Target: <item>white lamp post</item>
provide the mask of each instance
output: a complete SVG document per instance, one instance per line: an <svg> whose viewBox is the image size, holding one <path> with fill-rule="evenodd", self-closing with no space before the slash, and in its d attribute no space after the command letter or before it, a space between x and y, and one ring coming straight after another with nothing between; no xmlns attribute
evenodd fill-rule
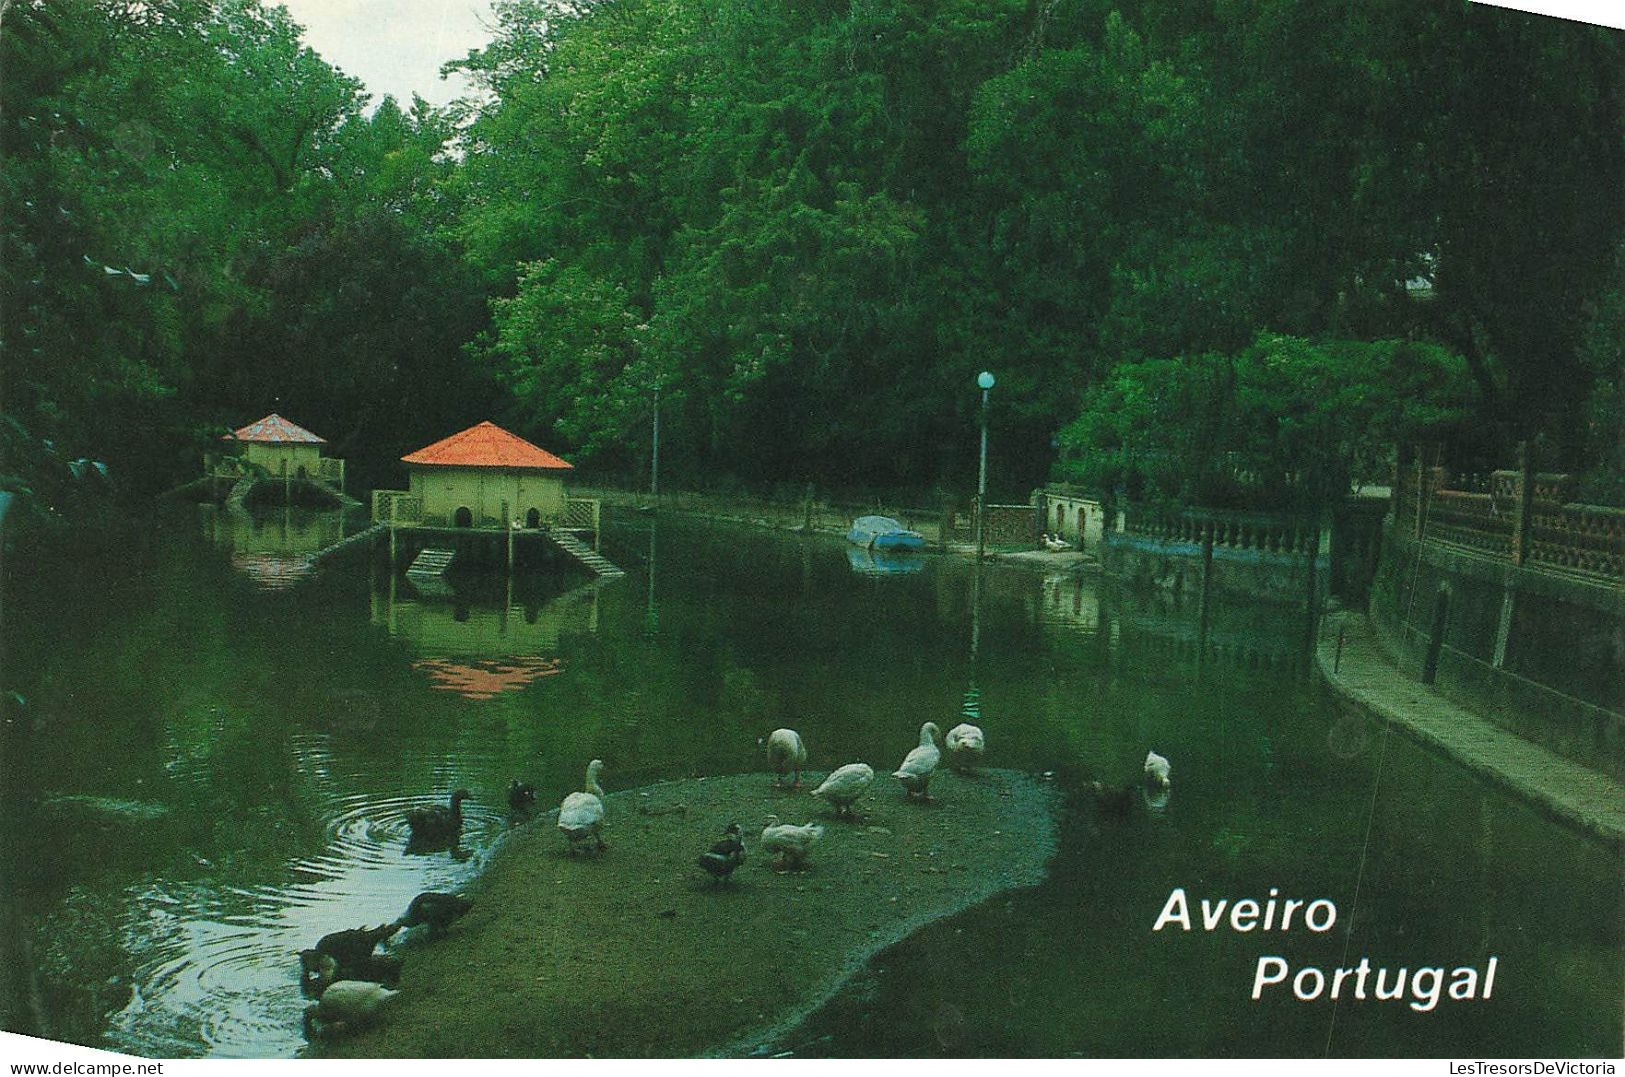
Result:
<svg viewBox="0 0 1625 1077"><path fill-rule="evenodd" d="M976 533L977 557L978 563L983 559L985 546L985 517L988 419L987 411L989 390L996 384L992 372L984 371L977 376L977 384L982 391L981 404L981 426L980 455Z"/></svg>

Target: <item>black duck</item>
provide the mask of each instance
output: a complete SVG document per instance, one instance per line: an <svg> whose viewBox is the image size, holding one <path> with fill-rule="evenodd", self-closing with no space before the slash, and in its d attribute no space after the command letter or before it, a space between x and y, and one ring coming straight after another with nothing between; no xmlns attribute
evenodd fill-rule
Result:
<svg viewBox="0 0 1625 1077"><path fill-rule="evenodd" d="M420 845L455 841L459 837L462 823L461 803L472 796L467 789L459 789L451 794L449 805L415 809L407 813L406 821L411 831L410 843Z"/></svg>
<svg viewBox="0 0 1625 1077"><path fill-rule="evenodd" d="M725 838L713 844L708 851L698 858L697 865L719 882L726 882L733 872L745 861L745 849L741 840L742 830L736 822L728 826Z"/></svg>
<svg viewBox="0 0 1625 1077"><path fill-rule="evenodd" d="M402 917L395 922L399 926L408 928L428 924L431 934L436 934L443 931L472 908L472 901L464 896L439 892L424 892L415 897Z"/></svg>

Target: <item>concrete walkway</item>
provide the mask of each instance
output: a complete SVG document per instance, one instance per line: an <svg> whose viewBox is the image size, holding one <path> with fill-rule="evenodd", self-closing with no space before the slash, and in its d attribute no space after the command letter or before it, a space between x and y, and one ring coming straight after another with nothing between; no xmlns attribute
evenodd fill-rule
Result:
<svg viewBox="0 0 1625 1077"><path fill-rule="evenodd" d="M1328 615L1316 647L1316 664L1321 675L1334 691L1367 713L1390 724L1522 797L1540 810L1612 844L1625 846L1625 787L1608 776L1561 757L1498 726L1404 674L1378 642L1375 629L1363 613L1346 611ZM1340 660L1337 653L1339 632L1343 637Z"/></svg>

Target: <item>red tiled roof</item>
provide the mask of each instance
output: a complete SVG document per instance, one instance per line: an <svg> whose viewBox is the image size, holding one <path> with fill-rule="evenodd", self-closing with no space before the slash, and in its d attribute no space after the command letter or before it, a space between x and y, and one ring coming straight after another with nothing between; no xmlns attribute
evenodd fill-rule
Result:
<svg viewBox="0 0 1625 1077"><path fill-rule="evenodd" d="M324 439L274 413L232 432L227 438L241 442L326 444Z"/></svg>
<svg viewBox="0 0 1625 1077"><path fill-rule="evenodd" d="M487 421L402 457L403 463L420 465L559 470L573 468L570 463Z"/></svg>

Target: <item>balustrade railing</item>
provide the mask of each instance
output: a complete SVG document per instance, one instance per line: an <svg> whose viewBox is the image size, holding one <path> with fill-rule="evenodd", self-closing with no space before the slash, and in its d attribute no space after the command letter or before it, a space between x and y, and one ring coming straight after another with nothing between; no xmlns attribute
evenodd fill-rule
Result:
<svg viewBox="0 0 1625 1077"><path fill-rule="evenodd" d="M1142 507L1132 507L1125 510L1123 531L1162 542L1204 545L1210 537L1214 548L1289 555L1301 555L1318 547L1320 530L1313 522L1295 518L1256 514L1192 511L1165 513Z"/></svg>
<svg viewBox="0 0 1625 1077"><path fill-rule="evenodd" d="M1418 538L1545 569L1593 577L1625 578L1625 509L1568 503L1575 481L1567 474L1498 470L1491 473L1487 493L1474 493L1452 488L1451 477L1441 467L1401 469L1393 496L1396 520Z"/></svg>

